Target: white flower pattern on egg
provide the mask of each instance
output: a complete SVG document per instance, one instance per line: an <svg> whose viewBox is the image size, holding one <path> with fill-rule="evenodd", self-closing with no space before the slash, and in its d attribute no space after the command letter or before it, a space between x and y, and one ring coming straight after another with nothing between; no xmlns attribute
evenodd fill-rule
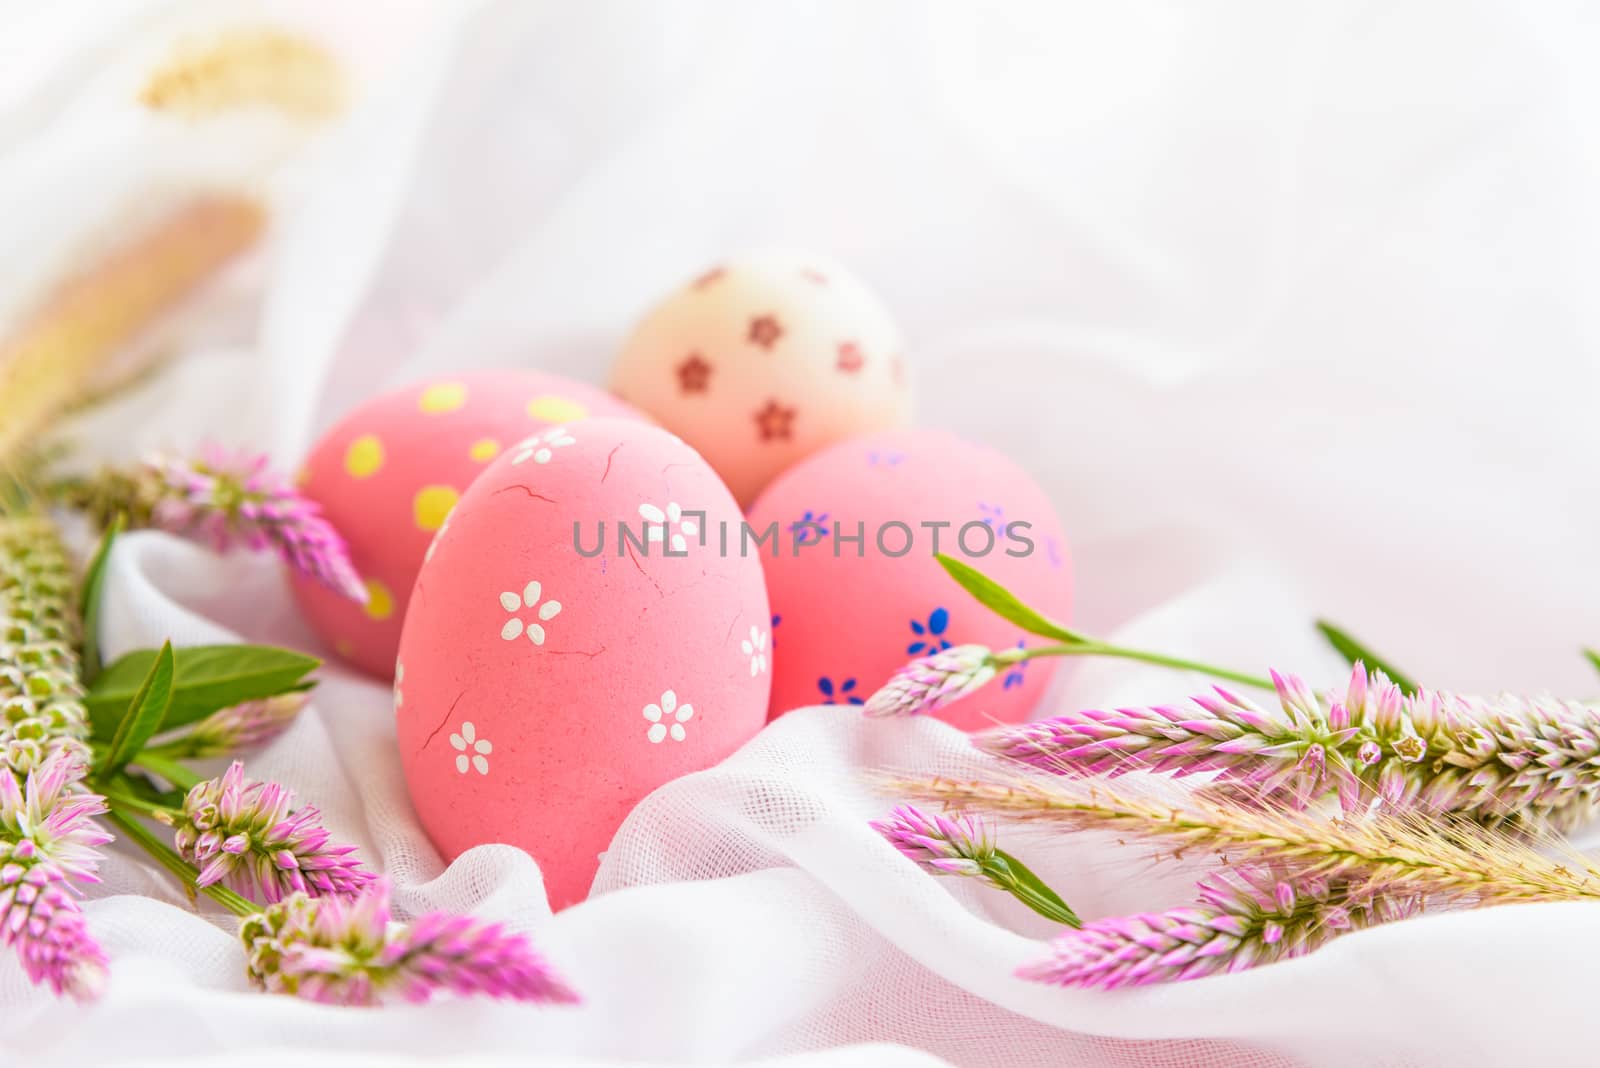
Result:
<svg viewBox="0 0 1600 1068"><path fill-rule="evenodd" d="M503 623L499 633L502 640L511 641L525 634L534 645L543 646L547 632L542 624L556 617L562 611L562 604L554 599L541 602L543 592L541 583L537 580L529 580L520 595L512 591L501 592L498 603L512 616ZM524 622L520 614L523 608L533 609L537 606L537 621Z"/></svg>
<svg viewBox="0 0 1600 1068"><path fill-rule="evenodd" d="M488 757L493 751L492 745L487 739L476 737L476 729L472 721L464 721L457 732L449 735L449 745L458 752L455 758L455 769L464 776L471 767L481 775L487 775L489 770Z"/></svg>
<svg viewBox="0 0 1600 1068"><path fill-rule="evenodd" d="M397 710L403 708L404 700L403 693L404 665L397 660L396 664L393 690L394 696L394 705Z"/></svg>
<svg viewBox="0 0 1600 1068"><path fill-rule="evenodd" d="M646 520L646 538L648 542L662 542L670 530L669 546L673 553L682 553L686 551L688 537L698 537L699 527L695 521L684 517L683 510L676 501L669 502L665 510L653 504L644 503L639 506L639 515Z"/></svg>
<svg viewBox="0 0 1600 1068"><path fill-rule="evenodd" d="M741 652L750 658L750 673L753 678L766 669L768 662L767 650L770 637L769 632L763 631L756 624L750 627L750 637L741 641Z"/></svg>
<svg viewBox="0 0 1600 1068"><path fill-rule="evenodd" d="M686 737L685 725L694 715L693 706L687 703L680 704L674 691L670 689L663 692L659 703L649 703L643 710L643 716L650 724L646 734L649 743L660 743L669 736L675 741L683 742Z"/></svg>
<svg viewBox="0 0 1600 1068"><path fill-rule="evenodd" d="M565 426L557 426L523 440L516 447L518 451L512 456L511 465L520 465L531 459L537 464L548 464L553 456L553 450L574 444L575 440L570 434Z"/></svg>

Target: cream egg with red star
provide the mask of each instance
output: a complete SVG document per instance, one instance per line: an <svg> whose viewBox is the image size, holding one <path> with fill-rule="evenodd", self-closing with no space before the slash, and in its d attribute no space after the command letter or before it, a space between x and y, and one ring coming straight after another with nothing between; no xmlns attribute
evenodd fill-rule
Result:
<svg viewBox="0 0 1600 1068"><path fill-rule="evenodd" d="M745 505L781 471L823 448L854 435L908 425L912 408L901 333L883 303L847 269L816 255L768 251L737 257L705 271L661 300L637 326L618 356L610 377L613 390L698 450Z"/></svg>

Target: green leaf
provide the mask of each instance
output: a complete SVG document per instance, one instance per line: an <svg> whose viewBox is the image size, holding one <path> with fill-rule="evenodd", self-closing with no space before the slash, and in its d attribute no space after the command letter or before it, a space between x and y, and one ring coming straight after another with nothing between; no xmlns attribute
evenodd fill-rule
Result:
<svg viewBox="0 0 1600 1068"><path fill-rule="evenodd" d="M1582 653L1589 663L1598 672L1600 672L1600 653L1591 648L1583 648Z"/></svg>
<svg viewBox="0 0 1600 1068"><path fill-rule="evenodd" d="M173 702L175 667L175 659L170 640L158 652L139 689L129 703L107 751L95 767L95 774L102 777L116 773L138 754L145 744L161 727Z"/></svg>
<svg viewBox="0 0 1600 1068"><path fill-rule="evenodd" d="M304 677L321 664L316 658L279 647L239 645L181 647L175 651L175 676L172 705L164 725L169 729L189 724L213 712L246 701L272 696L309 684ZM96 740L111 737L123 713L158 655L154 649L130 652L107 667L90 688L85 698Z"/></svg>
<svg viewBox="0 0 1600 1068"><path fill-rule="evenodd" d="M995 851L995 860L999 870L998 874L1008 890L1022 902L1045 917L1073 928L1082 928L1081 920L1059 895L1017 858L1001 849Z"/></svg>
<svg viewBox="0 0 1600 1068"><path fill-rule="evenodd" d="M945 554L936 554L936 560L968 593L995 613L1033 634L1049 637L1066 643L1085 644L1089 639L1054 622L1026 605L1006 588L969 565Z"/></svg>
<svg viewBox="0 0 1600 1068"><path fill-rule="evenodd" d="M98 640L105 571L113 543L124 527L125 517L119 513L104 532L95 552L85 571L80 596L80 614L83 630L82 653L82 673L85 682L91 682L100 674L102 663Z"/></svg>
<svg viewBox="0 0 1600 1068"><path fill-rule="evenodd" d="M1408 696L1414 696L1419 688L1417 683L1387 660L1337 626L1325 620L1318 620L1315 624L1318 630L1334 649L1352 666L1359 660L1368 670L1380 670Z"/></svg>

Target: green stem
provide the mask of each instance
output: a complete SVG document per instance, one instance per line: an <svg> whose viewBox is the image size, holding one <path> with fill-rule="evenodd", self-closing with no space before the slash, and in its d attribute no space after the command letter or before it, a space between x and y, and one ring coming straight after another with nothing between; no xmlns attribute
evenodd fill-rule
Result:
<svg viewBox="0 0 1600 1068"><path fill-rule="evenodd" d="M166 806L140 798L120 790L109 787L104 781L94 785L108 801L120 807L136 811L143 815L154 817L160 817L173 814L176 810Z"/></svg>
<svg viewBox="0 0 1600 1068"><path fill-rule="evenodd" d="M1079 643L1067 643L1001 651L991 654L990 662L999 667L1025 660L1047 656L1101 656L1133 660L1176 669L1201 673L1263 689L1274 690L1275 686L1270 679L1236 671L1197 661L1113 645L1092 640Z"/></svg>
<svg viewBox="0 0 1600 1068"><path fill-rule="evenodd" d="M134 758L131 763L166 780L176 789L187 791L205 779L171 757L158 750L143 750Z"/></svg>
<svg viewBox="0 0 1600 1068"><path fill-rule="evenodd" d="M203 892L241 918L252 916L262 912L261 908L239 894L221 885L197 886L198 871L142 824L127 803L127 799L119 796L108 797L109 807L108 818L180 881L192 896L196 891Z"/></svg>

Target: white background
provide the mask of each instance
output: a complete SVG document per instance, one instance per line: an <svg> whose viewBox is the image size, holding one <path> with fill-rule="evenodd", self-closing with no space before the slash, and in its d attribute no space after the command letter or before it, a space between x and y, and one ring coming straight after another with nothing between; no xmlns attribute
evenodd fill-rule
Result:
<svg viewBox="0 0 1600 1068"><path fill-rule="evenodd" d="M221 6L7 4L0 61L0 314L16 314L73 256L163 203L218 185L260 192L275 206L269 242L162 335L188 356L160 382L73 428L92 454L116 458L211 437L270 448L287 468L346 406L387 385L447 368L526 364L601 382L611 353L652 298L729 251L770 244L809 246L854 266L898 312L908 336L922 419L1007 450L1050 489L1072 537L1081 628L1132 643L1333 681L1338 663L1310 635L1312 617L1335 617L1430 683L1467 690L1600 691L1575 649L1600 640L1594 429L1600 278L1600 24L1581 3L1288 4L508 3ZM861 826L884 806L859 785L863 766L975 767L960 737L934 723L865 724L823 711L790 717L720 769L668 786L626 824L600 877L607 894L551 918L527 856L488 846L444 869L414 824L398 769L386 689L332 672L305 721L251 765L294 786L396 878L403 909L470 908L528 929L589 998L577 1011L465 1003L357 1014L247 994L226 920L197 916L136 858L117 850L89 915L115 958L111 992L92 1015L49 1002L0 959L1 1061L100 1061L250 1048L359 1050L405 1057L579 1055L663 1060L760 1058L886 1040L965 1064L1185 1065L1583 1063L1600 916L1591 906L1540 906L1431 918L1346 938L1309 959L1234 977L1115 995L1047 990L1009 978L1044 930L980 889L919 876ZM308 27L347 58L358 91L348 120L307 140L269 125L154 121L130 104L140 74L197 24L273 17ZM112 652L173 638L306 641L270 562L217 558L156 534L125 539L110 586ZM1080 836L1026 847L1084 914L1187 904L1193 873L1151 867L1134 851ZM1102 662L1065 671L1048 707L1173 699L1199 681ZM890 1064L883 1049L834 1056Z"/></svg>

